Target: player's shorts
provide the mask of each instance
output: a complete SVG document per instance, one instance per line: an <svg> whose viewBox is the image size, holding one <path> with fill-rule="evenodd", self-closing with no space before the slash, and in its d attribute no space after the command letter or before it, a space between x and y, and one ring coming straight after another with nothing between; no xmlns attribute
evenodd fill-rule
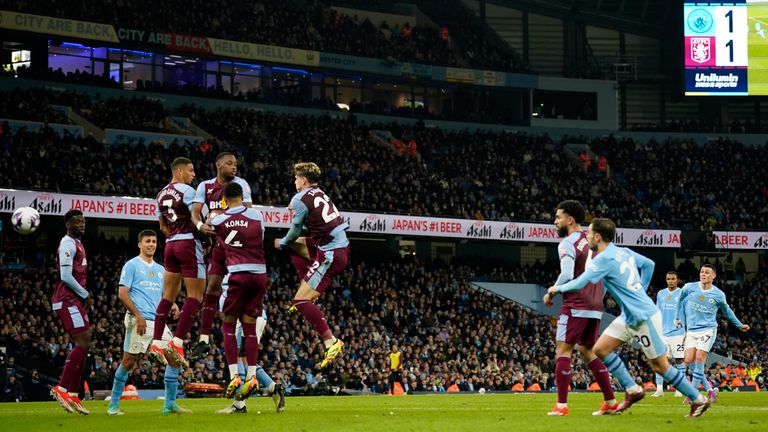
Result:
<svg viewBox="0 0 768 432"><path fill-rule="evenodd" d="M89 318L81 303L72 301L60 301L52 304L52 309L54 310L61 321L66 331L71 335L75 335L86 331L90 329L90 323Z"/></svg>
<svg viewBox="0 0 768 432"><path fill-rule="evenodd" d="M203 258L203 251L201 242L196 239L185 239L168 242L166 242L164 254L164 265L166 272L179 273L185 278L192 278L205 279L205 268Z"/></svg>
<svg viewBox="0 0 768 432"><path fill-rule="evenodd" d="M709 352L714 344L717 334L717 327L695 332L687 332L685 339L685 350L695 348L702 351Z"/></svg>
<svg viewBox="0 0 768 432"><path fill-rule="evenodd" d="M227 274L226 261L225 251L223 246L221 246L217 240L213 247L212 247L207 270L207 275L214 275L223 276Z"/></svg>
<svg viewBox="0 0 768 432"><path fill-rule="evenodd" d="M557 327L556 340L562 342L573 345L578 344L584 347L589 348L593 347L597 339L601 319L589 318L573 316L570 310L560 315Z"/></svg>
<svg viewBox="0 0 768 432"><path fill-rule="evenodd" d="M130 354L141 354L146 352L152 342L155 322L148 320L146 322L146 330L144 335L139 335L136 325L137 319L133 314L126 312L124 320L125 330L124 346L123 351ZM163 332L161 346L164 347L172 340L173 336L170 330L166 325Z"/></svg>
<svg viewBox="0 0 768 432"><path fill-rule="evenodd" d="M222 295L220 301L221 307L221 311L226 315L239 317L243 315L247 315L253 317L258 317L262 315L263 311L263 300L268 284L268 279L267 274L260 274L245 272L227 273L224 279L226 283L222 283Z"/></svg>
<svg viewBox="0 0 768 432"><path fill-rule="evenodd" d="M326 251L318 250L313 262L303 279L308 285L319 293L323 293L331 283L334 277L342 272L348 264L350 252L350 246Z"/></svg>
<svg viewBox="0 0 768 432"><path fill-rule="evenodd" d="M676 359L680 359L684 358L685 348L685 344L684 342L686 338L685 335L677 335L673 336L663 336L665 342L667 346L667 352L670 357Z"/></svg>
<svg viewBox="0 0 768 432"><path fill-rule="evenodd" d="M603 334L625 342L627 342L633 339L641 348L643 352L648 359L655 359L666 354L667 348L661 332L662 324L661 314L658 310L650 318L636 326L629 326L622 317L618 317L604 330Z"/></svg>

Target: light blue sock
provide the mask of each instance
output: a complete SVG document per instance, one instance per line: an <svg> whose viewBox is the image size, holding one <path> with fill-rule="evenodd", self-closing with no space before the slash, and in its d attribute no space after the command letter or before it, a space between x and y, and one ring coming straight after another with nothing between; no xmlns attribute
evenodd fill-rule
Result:
<svg viewBox="0 0 768 432"><path fill-rule="evenodd" d="M113 381L113 385L110 402L110 407L119 407L120 399L123 392L129 375L129 371L123 368L122 363L115 372L115 376Z"/></svg>
<svg viewBox="0 0 768 432"><path fill-rule="evenodd" d="M655 373L656 381L656 385L657 391L661 389L663 392L664 378L662 375L656 374Z"/></svg>
<svg viewBox="0 0 768 432"><path fill-rule="evenodd" d="M171 407L175 406L178 388L178 384L179 368L166 365L164 377L165 391L165 407Z"/></svg>
<svg viewBox="0 0 768 432"><path fill-rule="evenodd" d="M705 363L699 363L699 367L702 377L702 384L704 388L705 391L709 391L713 389L712 388L709 382L708 378L706 374L706 368Z"/></svg>
<svg viewBox="0 0 768 432"><path fill-rule="evenodd" d="M692 383L693 387L698 390L698 384L700 383L704 386L703 364L699 363L691 363L691 368L693 376Z"/></svg>
<svg viewBox="0 0 768 432"><path fill-rule="evenodd" d="M626 389L628 389L636 384L634 380L620 358L614 353L609 353L608 355L601 359L612 375L617 378L622 386Z"/></svg>
<svg viewBox="0 0 768 432"><path fill-rule="evenodd" d="M268 389L270 387L274 384L273 380L259 364L256 368L256 373L257 381L259 382L259 386L264 389Z"/></svg>
<svg viewBox="0 0 768 432"><path fill-rule="evenodd" d="M687 371L686 363L682 362L681 363L677 363L675 366L677 370L678 370L685 375Z"/></svg>
<svg viewBox="0 0 768 432"><path fill-rule="evenodd" d="M695 385L688 381L683 373L682 373L676 368L670 365L663 375L666 380L674 387L693 401L700 395L697 389L696 391Z"/></svg>

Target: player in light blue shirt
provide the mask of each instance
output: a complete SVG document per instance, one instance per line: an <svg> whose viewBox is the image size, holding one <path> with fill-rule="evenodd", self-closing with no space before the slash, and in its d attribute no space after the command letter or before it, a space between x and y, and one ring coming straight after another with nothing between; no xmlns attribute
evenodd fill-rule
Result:
<svg viewBox="0 0 768 432"><path fill-rule="evenodd" d="M692 400L689 417L699 417L709 406L709 401L699 393L680 371L670 365L666 356L666 346L662 338L661 313L646 292L652 278L655 262L627 248L618 247L613 244L616 230L614 222L605 218L595 218L590 225L587 238L591 250L599 252L584 273L577 278L562 285L549 287L548 294L553 297L560 293L579 290L589 283L603 282L603 287L609 292L623 311L601 335L594 347L595 353L626 390L626 397L612 414L617 414L626 410L645 395L643 388L637 384L621 359L613 352L632 339L641 346L653 369Z"/></svg>
<svg viewBox="0 0 768 432"><path fill-rule="evenodd" d="M118 297L127 309L124 321L126 329L123 358L115 374L110 402L107 412L110 416L124 414L118 405L128 377L140 355L146 352L152 341L156 308L162 297L165 269L153 260L157 245L157 234L151 230L143 230L138 237L139 255L129 261L124 265L120 275ZM176 405L176 396L178 388L178 366L172 365L173 358L165 368L165 385L166 393L164 413L181 413L190 411ZM163 331L163 343L169 342L173 336L167 326ZM178 306L173 304L171 312L174 317L178 317L179 311Z"/></svg>
<svg viewBox="0 0 768 432"><path fill-rule="evenodd" d="M700 383L708 393L710 403L717 402L717 389L713 389L705 375L705 367L707 358L716 338L718 325L717 313L720 309L734 325L744 332L748 331L750 327L739 320L728 304L725 295L713 282L716 277L716 270L711 264L704 264L700 270L700 281L686 284L681 291L680 298L681 302L686 301L686 305L678 304L676 325L682 330L683 326L682 317L683 311L685 311L685 325L686 329L685 346L685 357L693 372L693 385Z"/></svg>
<svg viewBox="0 0 768 432"><path fill-rule="evenodd" d="M662 315L662 328L663 338L667 346L668 359L674 359L675 367L684 374L686 373L686 366L684 360L684 343L685 333L684 329L677 327L675 323L677 310L677 306L679 302L681 291L678 286L679 281L677 272L673 271L668 271L666 275L667 288L660 290L657 294L656 304ZM664 397L664 379L662 375L656 373L656 392L651 396L658 397ZM677 390L675 396L682 396Z"/></svg>

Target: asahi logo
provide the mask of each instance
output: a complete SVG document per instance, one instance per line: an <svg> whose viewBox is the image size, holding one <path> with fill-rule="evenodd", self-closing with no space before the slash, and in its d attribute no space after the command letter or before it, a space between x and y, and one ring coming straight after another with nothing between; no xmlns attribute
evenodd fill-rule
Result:
<svg viewBox="0 0 768 432"><path fill-rule="evenodd" d="M17 208L16 203L15 196L9 195L4 192L0 192L0 211L7 212L13 212Z"/></svg>
<svg viewBox="0 0 768 432"><path fill-rule="evenodd" d="M757 240L753 243L753 247L755 248L764 249L768 249L768 233L766 233L761 236L757 238Z"/></svg>
<svg viewBox="0 0 768 432"><path fill-rule="evenodd" d="M499 238L507 240L523 240L525 237L525 231L523 227L518 227L517 224L509 223L503 228L500 234Z"/></svg>
<svg viewBox="0 0 768 432"><path fill-rule="evenodd" d="M646 230L639 236L636 242L636 245L641 246L660 246L664 244L663 234L657 234L652 230Z"/></svg>
<svg viewBox="0 0 768 432"><path fill-rule="evenodd" d="M624 243L624 233L622 232L616 232L614 239L614 243L618 245L623 245Z"/></svg>
<svg viewBox="0 0 768 432"><path fill-rule="evenodd" d="M370 215L362 220L359 226L359 231L372 232L386 232L387 228L386 224L386 220L380 218L376 215Z"/></svg>
<svg viewBox="0 0 768 432"><path fill-rule="evenodd" d="M492 234L491 226L482 221L476 221L469 227L466 233L467 236L475 238L489 238Z"/></svg>
<svg viewBox="0 0 768 432"><path fill-rule="evenodd" d="M63 208L61 199L57 199L51 194L47 193L43 193L38 195L28 206L35 208L39 213L44 214L55 214L57 215L62 213L62 208Z"/></svg>

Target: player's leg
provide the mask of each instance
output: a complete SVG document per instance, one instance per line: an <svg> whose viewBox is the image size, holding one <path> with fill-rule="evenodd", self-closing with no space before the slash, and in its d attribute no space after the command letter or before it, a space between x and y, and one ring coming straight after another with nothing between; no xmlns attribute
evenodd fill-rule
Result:
<svg viewBox="0 0 768 432"><path fill-rule="evenodd" d="M600 319L596 318L579 318L572 323L578 335L576 340L579 346L579 350L583 359L599 386L603 395L603 403L598 411L593 412L593 415L602 415L611 414L618 406L611 383L611 378L607 368L600 359L594 353L593 348L598 338L598 334L600 323Z"/></svg>
<svg viewBox="0 0 768 432"><path fill-rule="evenodd" d="M152 337L153 340L148 352L149 359L162 365L167 364L166 356L163 351L163 344L161 343L163 332L167 322L170 311L180 291L182 282L180 253L183 251L183 241L166 242L164 254L164 259L165 273L163 278L164 282L162 297L156 309L154 321L155 325Z"/></svg>
<svg viewBox="0 0 768 432"><path fill-rule="evenodd" d="M673 366L680 371L683 375L687 377L687 369L686 364L684 360L685 354L685 335L678 335L670 337L670 347L672 350L672 356ZM679 390L675 389L675 397L682 397L682 394Z"/></svg>
<svg viewBox="0 0 768 432"><path fill-rule="evenodd" d="M163 415L176 414L192 413L191 410L179 406L177 402L178 388L179 383L178 378L180 373L181 365L174 358L168 357L168 363L165 367L164 378L165 398L162 411ZM169 328L164 326L162 339L164 344L169 344L172 340L173 336Z"/></svg>
<svg viewBox="0 0 768 432"><path fill-rule="evenodd" d="M148 321L146 331L144 335L139 335L136 326L136 318L132 315L126 312L124 320L125 330L124 345L123 349L124 353L121 363L115 373L109 406L106 413L111 416L124 414L120 407L120 398L124 390L129 375L135 364L139 354L146 351L149 344L145 342L153 337L153 328L150 327L150 321Z"/></svg>
<svg viewBox="0 0 768 432"><path fill-rule="evenodd" d="M72 375L68 390L75 411L85 415L91 414L90 412L82 403L78 395L80 389L80 385L83 367L89 350L91 345L91 332L89 330L73 335L76 344L67 359L67 365L74 364L74 367L70 371ZM66 373L66 365L65 370Z"/></svg>
<svg viewBox="0 0 768 432"><path fill-rule="evenodd" d="M226 297L223 297L223 304L221 309L223 314L222 321L223 342L226 361L228 366L230 381L225 392L225 398L231 399L243 382L238 373L238 348L236 326L237 321L242 312L244 304L243 300L245 295L244 291L246 279L244 273L231 273L227 275L227 288Z"/></svg>
<svg viewBox="0 0 768 432"><path fill-rule="evenodd" d="M225 255L223 247L215 244L211 251L210 262L207 271L207 283L201 311L199 342L194 351L193 356L197 358L204 356L210 351L210 335L214 319L218 310L219 300L222 293L222 283L224 276L227 272L225 262Z"/></svg>
<svg viewBox="0 0 768 432"><path fill-rule="evenodd" d="M54 308L64 327L70 334L71 338L75 341L75 345L68 355L59 383L51 389L51 394L66 411L71 412L76 411L86 415L90 413L82 404L78 396L80 384L80 379L87 354L90 348L91 342L90 324L87 315L81 305L62 302L62 304L55 304Z"/></svg>
<svg viewBox="0 0 768 432"><path fill-rule="evenodd" d="M639 344L646 358L650 359L650 363L654 372L660 374L672 385L692 399L692 408L689 416L696 417L700 415L708 408L709 403L705 398L701 397L693 386L678 369L670 365L668 360L667 345L662 336L662 326L661 313L657 312L635 330L635 339Z"/></svg>
<svg viewBox="0 0 768 432"><path fill-rule="evenodd" d="M173 340L165 348L166 355L173 357L180 366L184 368L188 367L188 362L185 357L183 348L184 340L189 331L200 308L205 286L205 272L202 245L199 240L188 241L182 240L177 243L183 243L182 257L181 272L186 290L187 297L181 310Z"/></svg>
<svg viewBox="0 0 768 432"><path fill-rule="evenodd" d="M313 303L329 286L334 276L341 273L349 262L349 246L329 251L318 251L315 260L303 280L294 298L293 304L297 309L314 327L323 340L326 349L323 360L319 366L321 369L327 367L340 353L343 348L344 343L333 335L322 311Z"/></svg>
<svg viewBox="0 0 768 432"><path fill-rule="evenodd" d="M654 397L664 397L664 379L663 374L655 373L655 382L656 388L655 392L650 396ZM667 352L668 360L672 359L672 355L674 351L670 337L666 336L662 337L667 348Z"/></svg>
<svg viewBox="0 0 768 432"><path fill-rule="evenodd" d="M113 385L109 405L106 413L111 416L124 415L124 413L120 408L120 399L131 371L135 364L139 354L133 354L126 351L116 372L113 381ZM125 344L126 346L130 343L129 339L126 339Z"/></svg>
<svg viewBox="0 0 768 432"><path fill-rule="evenodd" d="M558 321L556 333L556 350L555 373L555 380L557 391L557 401L556 405L552 411L548 412L548 416L564 416L568 415L568 393L571 381L572 354L575 343L573 330L568 334L568 324L571 318L568 314L561 314Z"/></svg>
<svg viewBox="0 0 768 432"><path fill-rule="evenodd" d="M260 388L265 389L274 402L277 413L282 413L285 408L285 398L286 392L284 386L280 383L276 383L263 368L262 366L257 364L256 369L256 375ZM267 316L265 311L256 319L256 334L259 341L261 341L267 322Z"/></svg>
<svg viewBox="0 0 768 432"><path fill-rule="evenodd" d="M255 391L260 387L256 373L258 363L259 345L259 338L257 333L256 324L258 317L262 316L263 308L263 300L268 283L266 274L248 274L246 285L247 287L243 312L240 318L242 326L244 339L244 346L248 365L245 382L237 397L240 400L245 400Z"/></svg>
<svg viewBox="0 0 768 432"><path fill-rule="evenodd" d="M704 390L707 391L708 396L711 403L716 403L718 396L718 389L712 387L709 381L708 377L706 373L706 366L708 355L709 350L711 349L711 345L707 345L704 349L698 349L696 353L696 363L698 366L699 373L701 374L701 380Z"/></svg>
<svg viewBox="0 0 768 432"><path fill-rule="evenodd" d="M633 404L643 398L645 394L641 386L637 384L622 361L614 352L623 344L632 339L633 334L631 329L621 317L618 317L610 324L599 338L593 348L593 352L604 364L612 375L617 378L620 384L625 388L626 394L624 399L611 414L618 414L626 410Z"/></svg>
<svg viewBox="0 0 768 432"><path fill-rule="evenodd" d="M233 397L236 391L241 385L243 381L238 374L238 351L236 331L235 327L237 320L237 316L225 313L222 319L222 326L224 350L229 372L230 380L225 393L225 398L230 399Z"/></svg>

